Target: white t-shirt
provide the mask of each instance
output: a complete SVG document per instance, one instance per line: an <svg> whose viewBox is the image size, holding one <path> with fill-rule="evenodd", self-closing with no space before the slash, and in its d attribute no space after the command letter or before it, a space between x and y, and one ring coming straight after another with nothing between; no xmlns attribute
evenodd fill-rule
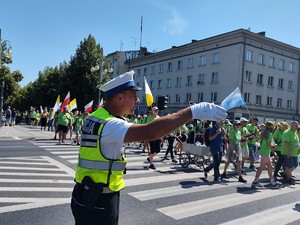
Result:
<svg viewBox="0 0 300 225"><path fill-rule="evenodd" d="M123 154L125 149L124 138L126 134L128 129L132 124L133 123L129 123L126 121L118 118L115 118L111 119L104 125L101 136L101 150L104 157L110 159L116 160L120 158L121 154Z"/></svg>

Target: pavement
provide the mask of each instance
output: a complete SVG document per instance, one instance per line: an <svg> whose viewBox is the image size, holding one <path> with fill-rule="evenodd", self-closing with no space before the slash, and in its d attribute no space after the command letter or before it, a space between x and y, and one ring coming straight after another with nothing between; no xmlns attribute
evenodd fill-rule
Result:
<svg viewBox="0 0 300 225"><path fill-rule="evenodd" d="M46 127L46 131L41 131L40 127L38 126L32 126L21 124L22 125L8 126L4 126L0 127L0 139L47 139L53 139L54 137L54 132L49 131L48 132Z"/></svg>

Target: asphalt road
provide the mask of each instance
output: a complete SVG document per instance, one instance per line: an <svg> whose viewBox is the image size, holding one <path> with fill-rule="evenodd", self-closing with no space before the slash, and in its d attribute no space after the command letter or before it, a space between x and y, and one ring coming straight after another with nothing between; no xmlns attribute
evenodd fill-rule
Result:
<svg viewBox="0 0 300 225"><path fill-rule="evenodd" d="M227 224L300 224L300 203L299 196L300 192L299 169L295 170L296 184L275 189L268 186L267 172L263 171L261 182L267 186L259 189L251 189L251 183L256 173L248 171L244 178L248 180L247 184L238 183L234 170L229 170L230 178L221 184L213 182L212 171L209 175L208 182L204 180L202 169L194 165L183 169L179 164L175 164L168 160L163 160L163 152L158 156L155 163L158 170L148 170L149 165L146 160L147 154L141 152L137 146L129 146L126 151L128 160L127 172L125 176L126 188L121 192L120 225L158 225L163 224L170 225ZM37 128L22 126L10 130L6 127L0 131L0 225L17 225L21 224L40 225L44 224L51 225L61 224L65 225L74 224L74 220L69 205L78 151L79 147L71 144L59 145L54 141L52 132L42 132Z"/></svg>

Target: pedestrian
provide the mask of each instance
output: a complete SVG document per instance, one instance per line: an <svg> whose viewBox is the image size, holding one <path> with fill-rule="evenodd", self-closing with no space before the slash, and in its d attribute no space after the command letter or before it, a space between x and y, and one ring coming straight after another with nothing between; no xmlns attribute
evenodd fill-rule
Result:
<svg viewBox="0 0 300 225"><path fill-rule="evenodd" d="M252 182L252 186L255 187L261 187L261 185L258 181L259 178L263 170L267 167L268 173L269 178L272 185L276 187L276 183L272 174L272 166L270 158L270 154L272 150L276 145L274 141L273 142L273 137L272 133L275 127L273 122L269 121L266 124L265 128L261 133L259 137L260 141L260 148L259 153L261 157L261 160L260 165L256 173L254 181Z"/></svg>
<svg viewBox="0 0 300 225"><path fill-rule="evenodd" d="M249 168L250 170L256 172L257 170L257 169L254 164L255 161L254 158L255 153L258 151L258 147L256 143L257 138L259 134L258 122L258 118L257 117L253 117L255 118L252 118L252 122L247 125L247 129L250 134L252 134L252 136L248 138L249 140L248 145L249 155L249 159L250 163Z"/></svg>
<svg viewBox="0 0 300 225"><path fill-rule="evenodd" d="M11 111L11 125L14 126L16 125L16 122L17 112L15 108L14 107Z"/></svg>
<svg viewBox="0 0 300 225"><path fill-rule="evenodd" d="M222 178L220 176L219 168L221 161L222 157L223 145L223 138L225 134L225 130L222 128L223 124L223 121L219 121L217 122L215 121L209 131L210 151L213 158L213 161L208 167L204 168L204 175L206 180L207 178L207 173L212 169L214 169L214 181L217 182L222 182Z"/></svg>
<svg viewBox="0 0 300 225"><path fill-rule="evenodd" d="M242 176L241 170L242 158L241 139L242 138L241 133L239 129L241 124L239 120L235 120L234 123L234 127L229 133L229 148L227 154L227 160L225 164L224 169L222 176L222 178L228 178L226 172L226 171L228 167L231 162L233 163L236 162L236 170L238 174L239 178L238 179L239 182L245 183L247 182Z"/></svg>
<svg viewBox="0 0 300 225"><path fill-rule="evenodd" d="M74 124L73 128L74 127L75 138L74 140L75 144L80 145L80 137L83 123L83 119L84 121L82 114L77 111L75 114L76 116L73 123Z"/></svg>
<svg viewBox="0 0 300 225"><path fill-rule="evenodd" d="M72 120L70 114L68 112L67 105L63 110L63 112L59 112L56 118L57 122L56 120L57 125L57 129L59 136L59 144L62 143L64 143L69 129L69 125L72 124Z"/></svg>
<svg viewBox="0 0 300 225"><path fill-rule="evenodd" d="M292 178L292 172L298 165L298 158L299 138L297 132L299 123L297 121L293 121L290 125L289 129L283 132L282 137L282 155L284 155L285 159L285 170L283 174L282 174L285 181L289 184L295 184L295 182Z"/></svg>
<svg viewBox="0 0 300 225"><path fill-rule="evenodd" d="M8 107L5 111L5 120L6 118L5 122L5 126L9 126L7 125L11 126L11 121L12 113L11 108L9 105Z"/></svg>
<svg viewBox="0 0 300 225"><path fill-rule="evenodd" d="M75 180L76 184L73 191L71 204L72 212L75 218L76 225L81 225L86 224L93 225L97 224L106 225L117 225L119 218L120 190L125 187L125 183L123 179L124 172L127 161L124 154L124 149L125 143L130 143L136 141L145 141L156 140L171 132L190 120L195 119L224 120L227 115L224 108L213 104L204 102L200 103L163 117L158 118L147 124L135 124L129 123L123 119L123 116L134 112L136 106L139 102L136 92L142 89L137 87L133 79L134 71L129 71L113 79L100 87L104 93L105 99L104 106L98 109L89 116L85 121L82 130L82 140L79 152L79 159L76 170Z"/></svg>
<svg viewBox="0 0 300 225"><path fill-rule="evenodd" d="M177 163L177 161L174 157L174 153L173 151L174 147L174 143L176 136L176 131L171 132L170 134L166 136L168 144L167 150L166 151L164 157L165 160L169 160L168 156L169 152L173 163Z"/></svg>
<svg viewBox="0 0 300 225"><path fill-rule="evenodd" d="M159 139L149 141L150 150L150 154L148 158L147 156L147 160L150 164L149 168L155 170L156 168L153 162L154 161L154 157L160 152L161 148L162 137L158 138ZM159 110L158 107L154 106L152 109L152 115L149 116L147 120L147 123L149 123L154 120L161 117L158 114Z"/></svg>
<svg viewBox="0 0 300 225"><path fill-rule="evenodd" d="M44 132L46 130L47 122L48 115L48 111L46 107L45 108L41 114L40 124L41 126L41 132L44 128Z"/></svg>

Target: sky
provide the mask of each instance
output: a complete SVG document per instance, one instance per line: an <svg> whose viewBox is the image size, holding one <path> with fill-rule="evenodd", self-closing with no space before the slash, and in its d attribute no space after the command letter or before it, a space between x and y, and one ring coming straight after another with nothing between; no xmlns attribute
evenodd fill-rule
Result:
<svg viewBox="0 0 300 225"><path fill-rule="evenodd" d="M166 50L174 46L178 46L190 43L192 39L200 40L242 28L257 32L265 31L267 37L283 42L296 47L300 48L300 31L299 27L300 17L299 9L300 5L299 0L185 0L117 0L111 1L95 0L0 0L0 28L2 32L2 41L7 40L11 43L13 54L13 63L8 65L11 71L19 70L25 78L19 83L22 87L38 78L39 71L43 71L47 67L55 67L64 61L69 62L71 57L75 55L76 50L81 42L91 34L103 48L105 55L117 51L123 51L138 50L141 42L143 47L147 47L149 52ZM141 38L141 17L143 17L142 38Z"/></svg>

